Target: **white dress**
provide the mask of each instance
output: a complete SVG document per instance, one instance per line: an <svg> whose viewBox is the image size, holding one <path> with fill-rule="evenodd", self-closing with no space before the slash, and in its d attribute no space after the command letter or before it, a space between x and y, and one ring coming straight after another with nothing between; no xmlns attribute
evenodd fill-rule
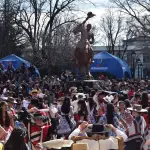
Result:
<svg viewBox="0 0 150 150"><path fill-rule="evenodd" d="M72 106L71 105L69 114L65 114L61 112L60 119L59 120L59 124L57 130L58 128L57 133L57 134L61 135L65 135L70 133L72 131L71 127L66 119L66 116L70 116L68 117L71 118L71 114L70 114L72 110Z"/></svg>
<svg viewBox="0 0 150 150"><path fill-rule="evenodd" d="M95 124L96 122L94 116L94 106L91 111L88 103L87 107L88 111L88 122L92 124Z"/></svg>

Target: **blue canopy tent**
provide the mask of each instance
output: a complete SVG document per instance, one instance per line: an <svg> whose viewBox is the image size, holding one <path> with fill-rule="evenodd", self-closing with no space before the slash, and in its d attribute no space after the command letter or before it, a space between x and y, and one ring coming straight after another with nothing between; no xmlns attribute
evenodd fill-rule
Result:
<svg viewBox="0 0 150 150"><path fill-rule="evenodd" d="M90 68L91 73L102 72L108 73L116 77L117 78L123 78L127 77L131 78L131 72L129 67L124 61L117 57L106 52L101 52L97 54L94 57L94 62L91 66L91 70Z"/></svg>
<svg viewBox="0 0 150 150"><path fill-rule="evenodd" d="M6 70L8 66L8 63L11 62L12 63L14 68L16 69L20 68L21 64L24 63L26 63L24 64L28 67L30 67L31 64L27 61L13 54L12 54L10 55L9 55L5 57L0 60L4 66L5 71ZM37 68L34 66L36 71L37 75L40 76L40 74Z"/></svg>

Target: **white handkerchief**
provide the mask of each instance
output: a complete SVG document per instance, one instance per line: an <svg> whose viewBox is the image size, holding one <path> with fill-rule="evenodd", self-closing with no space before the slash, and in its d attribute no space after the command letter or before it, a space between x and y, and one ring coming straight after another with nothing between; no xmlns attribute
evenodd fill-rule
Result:
<svg viewBox="0 0 150 150"><path fill-rule="evenodd" d="M114 149L118 149L118 140L113 137L108 138L110 139L96 141L94 140L85 139L80 141L77 141L77 143L88 143L88 149L90 150L94 149L92 150L105 150Z"/></svg>
<svg viewBox="0 0 150 150"><path fill-rule="evenodd" d="M110 139L103 140L99 140L100 150L102 149L105 150L114 149L118 149L118 140L113 137L108 138Z"/></svg>
<svg viewBox="0 0 150 150"><path fill-rule="evenodd" d="M75 142L78 143L88 143L88 150L99 150L99 145L98 141L86 139L84 139L80 141Z"/></svg>

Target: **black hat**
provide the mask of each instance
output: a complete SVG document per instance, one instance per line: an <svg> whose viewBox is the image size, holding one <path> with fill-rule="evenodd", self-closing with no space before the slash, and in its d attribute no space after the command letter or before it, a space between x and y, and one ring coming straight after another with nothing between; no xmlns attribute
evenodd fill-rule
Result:
<svg viewBox="0 0 150 150"><path fill-rule="evenodd" d="M33 117L34 119L38 118L41 119L46 119L46 117L43 112L39 111L35 113L34 112Z"/></svg>
<svg viewBox="0 0 150 150"><path fill-rule="evenodd" d="M88 12L87 16L91 18L92 17L97 16L91 12Z"/></svg>
<svg viewBox="0 0 150 150"><path fill-rule="evenodd" d="M89 133L92 134L100 134L108 132L107 130L106 132L104 125L98 124L93 124L92 129Z"/></svg>

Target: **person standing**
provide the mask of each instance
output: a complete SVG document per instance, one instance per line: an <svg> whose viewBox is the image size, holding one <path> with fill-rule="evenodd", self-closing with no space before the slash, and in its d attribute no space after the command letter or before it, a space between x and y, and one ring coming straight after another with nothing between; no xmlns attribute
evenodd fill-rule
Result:
<svg viewBox="0 0 150 150"><path fill-rule="evenodd" d="M134 150L132 149L141 150L147 150L147 146L145 145L144 145L147 139L148 135L148 127L147 127L145 119L141 116L141 113L147 112L147 110L146 109L142 109L142 106L137 104L134 104L133 107L127 108L130 112L131 110L132 115L134 118L134 119L130 127L129 128L128 134L128 138L125 143L125 147L124 150Z"/></svg>
<svg viewBox="0 0 150 150"><path fill-rule="evenodd" d="M59 137L66 136L68 136L72 130L73 128L72 124L71 123L71 119L73 116L73 108L70 103L70 99L67 97L65 97L62 105L60 109L60 117L58 127L57 133Z"/></svg>

